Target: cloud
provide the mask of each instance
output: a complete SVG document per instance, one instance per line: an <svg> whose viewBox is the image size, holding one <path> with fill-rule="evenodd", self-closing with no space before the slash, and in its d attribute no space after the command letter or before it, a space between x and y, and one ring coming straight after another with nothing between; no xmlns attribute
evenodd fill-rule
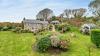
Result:
<svg viewBox="0 0 100 56"><path fill-rule="evenodd" d="M17 22L21 22L21 21L24 17L28 18L35 19L35 15L41 10L45 8L49 8L53 10L56 16L57 15L58 15L63 12L64 9L68 8L72 9L73 8L78 8L82 7L83 8L87 8L87 6L90 0L0 0L0 21L8 21L13 22L11 21Z"/></svg>

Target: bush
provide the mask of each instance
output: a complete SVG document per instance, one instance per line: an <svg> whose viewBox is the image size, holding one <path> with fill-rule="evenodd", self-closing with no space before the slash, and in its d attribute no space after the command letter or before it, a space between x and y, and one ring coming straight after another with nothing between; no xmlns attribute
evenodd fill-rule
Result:
<svg viewBox="0 0 100 56"><path fill-rule="evenodd" d="M11 26L0 26L0 31L9 31L16 28L17 27Z"/></svg>
<svg viewBox="0 0 100 56"><path fill-rule="evenodd" d="M70 41L64 39L60 39L58 36L54 35L50 37L51 42L51 46L54 47L56 47L60 49L64 50L68 49L69 45L69 43Z"/></svg>
<svg viewBox="0 0 100 56"><path fill-rule="evenodd" d="M17 27L14 29L12 29L13 32L18 33L32 33L32 31L27 30L20 28L22 27Z"/></svg>
<svg viewBox="0 0 100 56"><path fill-rule="evenodd" d="M45 37L43 36L37 39L36 44L34 48L36 48L36 50L40 52L44 52L48 51L53 48L54 49L56 50L56 48L62 51L65 51L69 48L70 40L66 39L62 39L60 38L55 34L51 35L53 34L46 34Z"/></svg>
<svg viewBox="0 0 100 56"><path fill-rule="evenodd" d="M14 29L11 30L16 33L21 33L21 27L17 27Z"/></svg>
<svg viewBox="0 0 100 56"><path fill-rule="evenodd" d="M45 38L40 38L42 39L38 40L37 45L37 50L41 52L45 52L51 45L51 41L50 41L49 37L43 37Z"/></svg>
<svg viewBox="0 0 100 56"><path fill-rule="evenodd" d="M52 30L52 26L53 27L51 23L49 26L49 30Z"/></svg>
<svg viewBox="0 0 100 56"><path fill-rule="evenodd" d="M91 31L91 39L94 44L98 47L100 46L100 29L94 29L92 30Z"/></svg>
<svg viewBox="0 0 100 56"><path fill-rule="evenodd" d="M22 32L20 33L32 33L32 31L23 29L19 30Z"/></svg>
<svg viewBox="0 0 100 56"><path fill-rule="evenodd" d="M0 26L0 31L1 31L3 27Z"/></svg>
<svg viewBox="0 0 100 56"><path fill-rule="evenodd" d="M59 44L60 48L64 50L68 49L69 45L69 42L71 41L65 40L60 40Z"/></svg>
<svg viewBox="0 0 100 56"><path fill-rule="evenodd" d="M54 47L58 47L58 45L60 41L60 39L55 35L54 35L50 37L52 47L53 46Z"/></svg>
<svg viewBox="0 0 100 56"><path fill-rule="evenodd" d="M6 26L1 29L3 31L8 31L10 29Z"/></svg>
<svg viewBox="0 0 100 56"><path fill-rule="evenodd" d="M9 30L17 28L14 26L8 26L8 28Z"/></svg>
<svg viewBox="0 0 100 56"><path fill-rule="evenodd" d="M70 31L70 26L67 24L66 23L62 24L56 25L56 29L61 32L64 33L68 31Z"/></svg>

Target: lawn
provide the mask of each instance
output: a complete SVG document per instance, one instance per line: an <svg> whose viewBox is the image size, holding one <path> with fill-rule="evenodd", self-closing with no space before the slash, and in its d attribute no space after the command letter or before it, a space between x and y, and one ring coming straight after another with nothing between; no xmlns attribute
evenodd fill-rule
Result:
<svg viewBox="0 0 100 56"><path fill-rule="evenodd" d="M33 50L32 49L32 44L34 44L36 40L34 35L31 33L24 33L20 34L7 31L3 32L0 32L0 56L89 56L89 48L91 45L90 51L91 51L90 55L93 56L100 56L100 49L98 49L92 46L94 45L91 43L90 36L79 34L81 33L75 32L74 32L76 35L76 37L70 37L70 35L70 33L60 34L63 36L65 37L63 38L68 38L69 36L71 41L70 47L68 51L67 52L63 52L58 54L42 53L39 53Z"/></svg>

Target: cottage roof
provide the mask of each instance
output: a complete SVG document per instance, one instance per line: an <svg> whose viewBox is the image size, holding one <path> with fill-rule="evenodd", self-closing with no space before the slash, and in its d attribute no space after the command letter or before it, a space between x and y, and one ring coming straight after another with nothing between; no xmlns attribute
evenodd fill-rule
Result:
<svg viewBox="0 0 100 56"><path fill-rule="evenodd" d="M22 21L25 23L37 24L39 23L42 24L48 24L48 21L43 21L30 19L26 19Z"/></svg>

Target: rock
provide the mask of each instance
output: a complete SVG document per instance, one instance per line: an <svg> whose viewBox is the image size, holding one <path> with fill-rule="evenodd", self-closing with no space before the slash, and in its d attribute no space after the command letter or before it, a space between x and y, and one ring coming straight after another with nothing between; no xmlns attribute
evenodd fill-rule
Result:
<svg viewBox="0 0 100 56"><path fill-rule="evenodd" d="M86 34L90 34L90 30L96 28L96 25L91 23L92 24L85 24L81 26L81 31L80 29L81 33Z"/></svg>

